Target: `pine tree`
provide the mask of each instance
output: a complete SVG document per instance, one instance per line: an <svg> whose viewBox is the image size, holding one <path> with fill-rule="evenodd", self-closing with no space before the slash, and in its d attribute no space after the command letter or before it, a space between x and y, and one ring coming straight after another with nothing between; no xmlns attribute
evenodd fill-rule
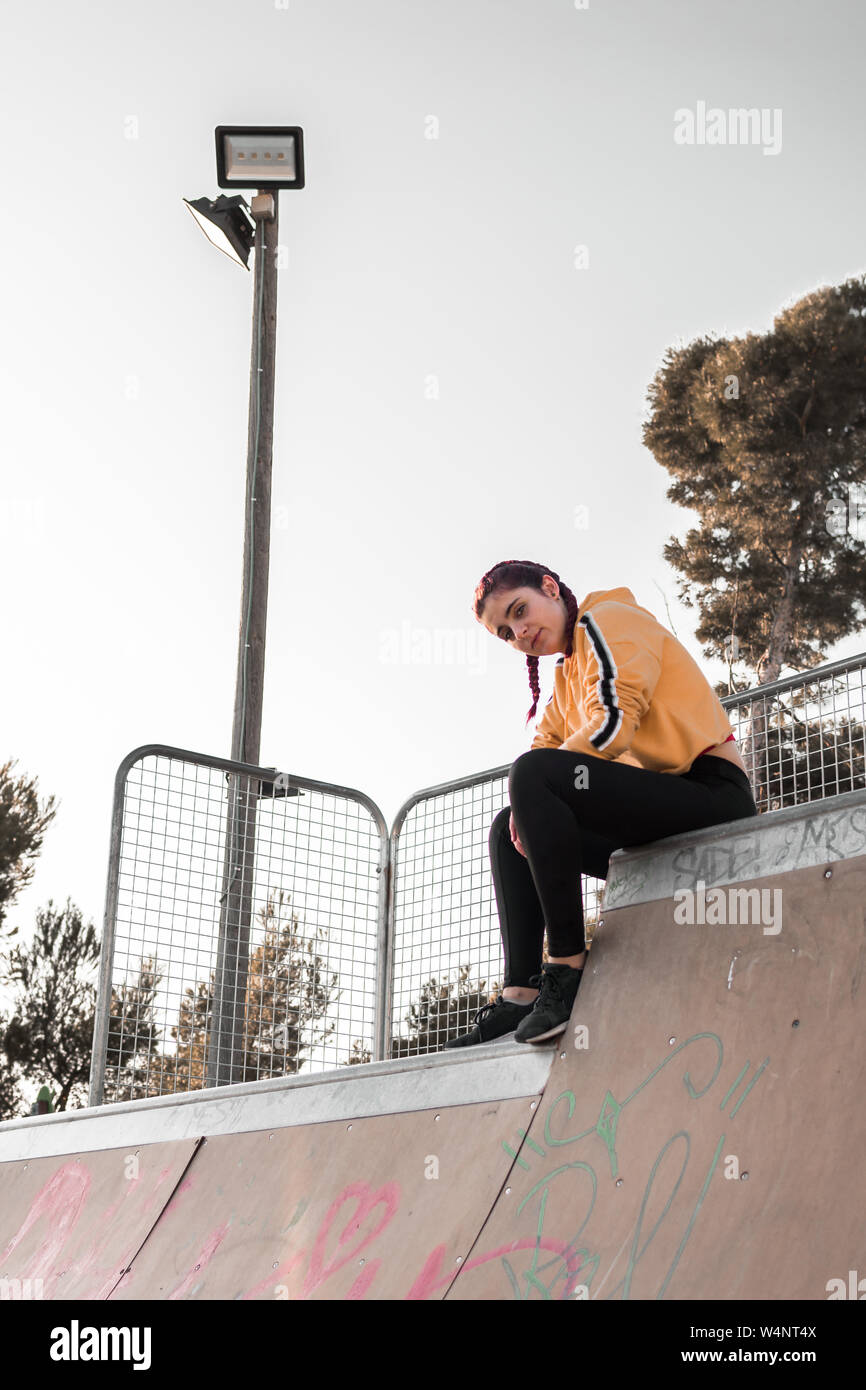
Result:
<svg viewBox="0 0 866 1390"><path fill-rule="evenodd" d="M784 665L806 670L826 660L828 648L863 625L866 584L866 549L856 524L839 526L840 510L853 520L863 504L866 469L866 276L812 292L778 314L770 332L731 339L702 339L668 352L648 391L651 413L643 431L644 443L674 479L667 498L698 513L699 523L682 542L672 536L664 549L664 558L680 572L679 591L684 605L700 607L701 620L695 631L707 657L723 657L754 672L758 685L776 681ZM747 763L754 786L765 781L772 717L760 703L752 711Z"/></svg>
<svg viewBox="0 0 866 1390"><path fill-rule="evenodd" d="M308 939L298 932L298 917L294 913L288 922L282 921L284 892L280 889L278 901L272 891L259 915L263 930L263 939L251 956L247 981L244 1079L253 1080L296 1073L303 1064L303 1055L335 1032L335 1021L326 1022L329 1007L339 998L337 973L328 971L316 945L327 937L321 927Z"/></svg>
<svg viewBox="0 0 866 1390"><path fill-rule="evenodd" d="M194 988L187 987L180 1005L177 1024L171 1028L171 1035L177 1044L176 1053L159 1056L151 1074L152 1094L170 1094L176 1091L187 1091L205 1088L207 1084L207 1041L212 1021L215 975L212 971L207 982L199 981Z"/></svg>
<svg viewBox="0 0 866 1390"><path fill-rule="evenodd" d="M471 1029L475 1013L498 994L497 983L488 991L485 980L471 981L469 964L458 969L456 980L431 978L422 984L418 997L410 1006L405 1018L408 1029L408 1037L391 1037L389 1056L393 1058L413 1056L439 1051L447 1041Z"/></svg>
<svg viewBox="0 0 866 1390"><path fill-rule="evenodd" d="M682 543L672 536L663 554L684 576L679 591L685 606L700 605L701 622L696 631L708 657L725 655L725 639L737 635L740 657L764 684L777 679L783 663L805 668L826 660L826 649L862 624L866 573L866 546L855 535L827 526L834 500L855 501L866 479L866 276L811 293L777 316L771 332L737 339L704 339L668 353L648 392L653 414L644 427L644 443L675 480L666 496L698 513L701 523Z"/></svg>
<svg viewBox="0 0 866 1390"><path fill-rule="evenodd" d="M37 913L37 928L29 947L16 946L9 955L7 979L15 989L13 1013L6 1026L3 1044L8 1065L33 1082L53 1081L57 1089L56 1110L86 1104L90 1070L96 998L95 973L99 955L99 941L92 922L85 925L80 910L68 900L65 909L56 910L50 898L47 907Z"/></svg>
<svg viewBox="0 0 866 1390"><path fill-rule="evenodd" d="M119 988L112 987L109 1011L104 1094L106 1098L115 1101L140 1098L154 1093L151 1084L151 1071L159 1069L158 1050L160 1034L154 1014L156 996L162 977L154 957L143 957L139 963L137 981L133 984L123 983Z"/></svg>
<svg viewBox="0 0 866 1390"><path fill-rule="evenodd" d="M259 913L263 937L250 956L245 1000L244 1031L237 1044L243 1052L242 1081L297 1074L310 1050L333 1033L336 1023L327 1020L327 1013L338 998L338 972L329 971L320 950L328 934L321 928L308 938L299 931L297 913L283 921L287 895L273 891ZM174 1052L163 1052L147 1059L147 1094L156 1095L207 1088L208 1041L213 1023L215 972L211 971L207 980L186 988L171 1035L176 1045Z"/></svg>
<svg viewBox="0 0 866 1390"><path fill-rule="evenodd" d="M15 780L10 774L16 763L11 760L0 766L0 930L8 907L32 879L34 868L32 861L40 852L45 831L56 814L55 799L51 797L39 807L37 796L38 779L28 779L22 776Z"/></svg>
<svg viewBox="0 0 866 1390"><path fill-rule="evenodd" d="M9 1119L16 1118L24 1114L25 1103L19 1078L14 1067L7 1060L4 1050L0 1050L0 1122ZM8 1020L5 1015L0 1015L0 1039L4 1038Z"/></svg>

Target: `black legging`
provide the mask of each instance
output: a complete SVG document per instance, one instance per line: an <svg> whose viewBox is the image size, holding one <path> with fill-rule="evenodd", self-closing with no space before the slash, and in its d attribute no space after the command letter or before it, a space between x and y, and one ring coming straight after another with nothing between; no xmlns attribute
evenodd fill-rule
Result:
<svg viewBox="0 0 866 1390"><path fill-rule="evenodd" d="M758 815L749 780L741 769L724 758L701 754L685 774L660 773L560 749L535 749L518 756L509 772L509 803L494 817L489 836L489 848L505 961L504 986L525 986L541 969L545 925L550 957L578 955L585 947L581 873L603 880L607 876L610 856L615 849L644 844L698 828ZM515 848L508 830L511 812L526 858Z"/></svg>

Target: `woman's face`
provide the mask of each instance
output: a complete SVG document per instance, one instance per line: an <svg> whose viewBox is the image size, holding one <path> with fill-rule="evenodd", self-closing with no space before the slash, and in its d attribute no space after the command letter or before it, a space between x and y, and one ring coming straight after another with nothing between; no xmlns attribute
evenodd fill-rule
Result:
<svg viewBox="0 0 866 1390"><path fill-rule="evenodd" d="M565 649L566 608L557 584L550 576L544 576L542 583L543 592L525 586L490 595L485 604L482 620L487 630L519 651L532 656L548 655Z"/></svg>

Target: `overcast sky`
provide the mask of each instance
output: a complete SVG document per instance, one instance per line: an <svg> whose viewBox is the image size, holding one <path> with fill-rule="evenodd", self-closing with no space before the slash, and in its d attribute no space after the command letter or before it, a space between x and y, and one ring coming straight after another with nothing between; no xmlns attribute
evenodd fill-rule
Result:
<svg viewBox="0 0 866 1390"><path fill-rule="evenodd" d="M150 741L229 756L240 599L253 275L220 254L197 229L181 198L217 197L213 134L216 124L301 124L305 133L307 188L282 194L269 621L262 763L364 790L391 820L416 789L512 761L532 740L525 660L481 630L469 611L477 579L500 558L533 558L556 570L576 594L626 584L701 660L694 611L682 607L661 547L695 520L664 498L670 479L640 442L647 388L667 347L702 335L764 333L784 304L864 271L866 10L854 0L593 0L584 8L569 0L290 0L66 4L46 0L4 9L1 65L6 204L1 222L4 331L0 337L3 439L0 535L4 619L0 754L60 801L32 882L9 915L29 935L37 907L69 897L101 928L114 771L126 752ZM760 140L678 143L676 112L715 108L763 112ZM866 646L862 633L829 653L850 654ZM555 658L541 663L545 701Z"/></svg>

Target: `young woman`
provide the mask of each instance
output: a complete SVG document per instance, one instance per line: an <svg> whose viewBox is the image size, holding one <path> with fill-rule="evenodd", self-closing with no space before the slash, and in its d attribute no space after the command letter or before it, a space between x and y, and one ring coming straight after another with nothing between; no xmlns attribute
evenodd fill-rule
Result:
<svg viewBox="0 0 866 1390"><path fill-rule="evenodd" d="M654 841L694 829L758 815L751 786L723 706L689 653L626 588L590 592L580 604L554 571L528 560L496 564L477 585L473 611L490 633L525 655L533 699L526 723L535 716L539 697L538 659L558 652L553 690L529 750L516 758L509 772L509 804L494 818L489 837L489 850L505 960L503 995L477 1012L472 1030L445 1045L451 1047L483 1043L512 1032L520 1042L543 1042L566 1030L586 958L580 874L605 879L613 850ZM549 960L541 965L545 929Z"/></svg>

